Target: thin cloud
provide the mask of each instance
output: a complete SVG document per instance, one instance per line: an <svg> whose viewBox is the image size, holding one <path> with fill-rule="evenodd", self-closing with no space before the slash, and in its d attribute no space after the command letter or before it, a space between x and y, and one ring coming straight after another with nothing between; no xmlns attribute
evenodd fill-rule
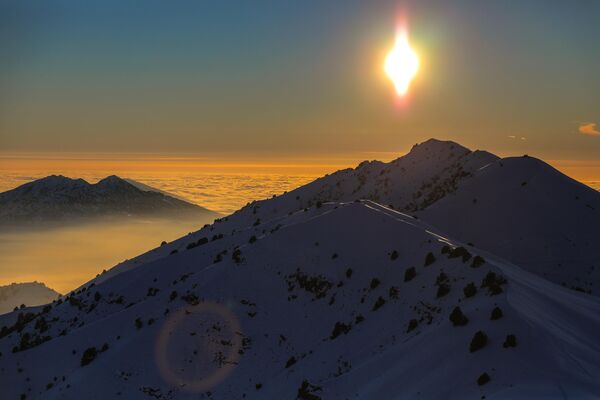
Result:
<svg viewBox="0 0 600 400"><path fill-rule="evenodd" d="M508 138L515 140L519 139L520 140L524 141L528 139L525 137L518 137L514 135L509 135Z"/></svg>
<svg viewBox="0 0 600 400"><path fill-rule="evenodd" d="M590 136L600 136L600 131L596 128L597 124L595 123L586 123L579 126L578 131L582 134Z"/></svg>

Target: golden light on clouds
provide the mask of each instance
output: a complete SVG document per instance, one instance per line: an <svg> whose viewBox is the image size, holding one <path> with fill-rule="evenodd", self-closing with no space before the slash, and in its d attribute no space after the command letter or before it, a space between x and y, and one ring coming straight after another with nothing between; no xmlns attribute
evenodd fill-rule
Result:
<svg viewBox="0 0 600 400"><path fill-rule="evenodd" d="M411 48L408 37L408 33L405 25L398 28L394 46L387 55L384 64L384 70L389 79L393 82L396 93L399 97L404 97L408 92L411 82L418 72L420 64L419 58L415 51Z"/></svg>
<svg viewBox="0 0 600 400"><path fill-rule="evenodd" d="M600 131L596 128L597 124L595 123L586 123L581 125L580 125L578 129L579 132L585 135L592 136L600 136Z"/></svg>

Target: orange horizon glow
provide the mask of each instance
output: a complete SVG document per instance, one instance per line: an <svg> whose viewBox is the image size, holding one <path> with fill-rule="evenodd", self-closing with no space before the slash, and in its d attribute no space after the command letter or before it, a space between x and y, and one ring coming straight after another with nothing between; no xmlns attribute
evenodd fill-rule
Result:
<svg viewBox="0 0 600 400"><path fill-rule="evenodd" d="M176 155L153 153L137 153L133 154L109 153L0 153L0 171L9 172L16 171L31 172L38 177L56 174L60 174L74 178L115 174L124 177L133 177L126 175L140 173L159 176L172 173L190 172L195 174L246 175L291 175L317 178L344 168L354 167L364 160L376 160L387 162L406 154L408 151L368 152L329 155L317 154L303 156L271 157L247 156L243 157L219 155L211 156L191 155ZM587 184L595 182L592 186L597 189L600 181L600 160L547 159L546 162L572 178ZM0 180L0 192L12 189Z"/></svg>

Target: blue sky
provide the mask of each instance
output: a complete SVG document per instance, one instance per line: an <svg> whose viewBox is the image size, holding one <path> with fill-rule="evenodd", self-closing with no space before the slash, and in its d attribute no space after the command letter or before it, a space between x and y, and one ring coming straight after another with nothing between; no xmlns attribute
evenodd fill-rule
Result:
<svg viewBox="0 0 600 400"><path fill-rule="evenodd" d="M313 1L51 1L14 1L0 1L0 149L7 151L160 151L177 152L324 153L352 151L397 151L432 136L500 152L527 152L550 158L597 159L600 152L600 137L578 133L578 126L600 121L600 23L600 2L592 1ZM400 110L395 106L392 87L382 76L380 63L393 42L396 20L402 12L409 23L411 41L421 58L422 68L411 89L410 105Z"/></svg>

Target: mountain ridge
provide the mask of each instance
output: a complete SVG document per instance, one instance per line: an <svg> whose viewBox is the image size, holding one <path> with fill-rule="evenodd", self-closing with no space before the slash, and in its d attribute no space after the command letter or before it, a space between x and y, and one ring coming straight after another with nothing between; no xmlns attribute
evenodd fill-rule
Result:
<svg viewBox="0 0 600 400"><path fill-rule="evenodd" d="M595 340L600 329L600 297L575 291L544 274L548 258L538 265L493 252L493 244L513 234L536 258L596 254L593 247L572 246L571 240L562 240L559 253L548 252L544 245L528 239L556 231L570 235L576 226L591 238L599 229L588 213L599 195L531 157L502 158L435 141L414 149L412 156L391 163L367 162L272 199L255 202L192 233L118 265L47 307L27 308L0 317L0 380L8 396L51 399L106 398L157 399L217 398L226 400L275 398L320 399L443 398L526 399L594 398L600 394L600 349ZM574 281L589 278L586 265L576 264L562 271ZM396 206L357 197L373 194L376 188L381 196L398 202ZM387 183L406 187L385 193L385 174L399 177ZM475 239L457 228L476 229L484 221ZM511 222L533 227L530 232L514 227ZM563 212L566 218L553 218L556 212ZM428 189L418 196L410 191ZM404 166L416 165L416 173ZM421 209L426 199L435 200ZM570 212L578 218L569 223ZM333 192L338 199L324 197Z"/></svg>
<svg viewBox="0 0 600 400"><path fill-rule="evenodd" d="M0 222L5 224L16 223L34 223L54 221L71 222L77 219L95 218L107 216L137 216L191 214L217 214L207 209L180 199L158 190L142 190L130 182L115 175L108 176L92 184L80 178L74 179L59 175L53 175L20 185L14 189L0 193Z"/></svg>
<svg viewBox="0 0 600 400"><path fill-rule="evenodd" d="M600 372L600 349L592 344L600 322L600 299L563 288L478 249L442 236L423 221L368 200L355 202L328 202L279 219L229 228L223 220L196 232L208 239L189 246L172 243L157 249L166 254L106 279L92 282L33 318L51 321L43 334L29 322L20 334L10 333L0 339L1 383L14 382L5 389L10 397L26 391L28 398L108 398L120 395L130 399L159 398L193 398L199 396L227 399L297 398L306 399L382 398L394 392L400 397L446 398L450 397L529 398L534 395L551 398L592 396L600 391L596 377ZM47 336L42 343L21 349L24 332L31 334L27 346ZM0 318L0 324L13 324L15 313ZM62 357L63 363L47 372L53 358ZM85 355L91 347L97 350L88 362ZM22 365L22 375L7 366Z"/></svg>

